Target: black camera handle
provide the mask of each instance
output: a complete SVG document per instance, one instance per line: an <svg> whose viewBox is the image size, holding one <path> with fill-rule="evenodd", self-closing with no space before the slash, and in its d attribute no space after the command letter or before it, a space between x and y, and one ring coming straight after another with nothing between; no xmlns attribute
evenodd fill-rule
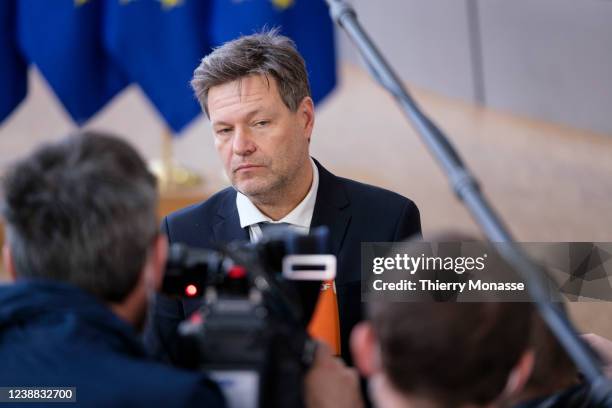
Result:
<svg viewBox="0 0 612 408"><path fill-rule="evenodd" d="M443 132L423 112L364 30L357 19L357 15L353 7L343 0L326 0L329 7L332 20L344 30L358 49L373 77L392 94L432 155L438 162L447 176L454 191L467 208L488 239L493 242L500 242L504 245L494 245L500 254L519 274L525 281L530 295L543 319L571 357L590 385L593 402L612 407L612 383L606 379L596 359L581 339L572 325L548 299L544 283L545 273L540 266L534 263L514 241L507 228L482 193L475 178L465 165L458 153Z"/></svg>
<svg viewBox="0 0 612 408"><path fill-rule="evenodd" d="M285 345L292 356L298 358L299 369L303 375L310 369L314 362L318 345L308 334L302 323L301 314L301 309L289 299L277 282L268 273L262 262L257 245L234 242L223 247L222 252L234 262L246 268L251 275L250 279L253 286L272 301L268 306L274 308L279 318L290 326L292 331L286 339ZM290 406L301 407L305 406L303 389L290 381L287 385L290 390L281 398L270 406Z"/></svg>
<svg viewBox="0 0 612 408"><path fill-rule="evenodd" d="M252 280L255 287L263 293L268 293L275 303L272 306L278 309L277 311L284 317L284 319L298 330L302 330L301 317L301 311L285 294L281 287L278 286L277 282L269 277L258 255L258 250L253 250L253 244L246 244L239 242L233 242L221 248L221 251L236 263L245 267L253 276ZM303 346L300 350L294 350L300 354L302 365L306 371L314 362L317 346L317 342L310 338L304 328L302 334L305 339ZM251 248L245 251L245 245Z"/></svg>

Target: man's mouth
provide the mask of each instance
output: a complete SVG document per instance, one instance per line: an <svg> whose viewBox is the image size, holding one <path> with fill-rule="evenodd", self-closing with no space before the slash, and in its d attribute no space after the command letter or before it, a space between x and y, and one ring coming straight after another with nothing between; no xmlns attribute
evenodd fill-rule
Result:
<svg viewBox="0 0 612 408"><path fill-rule="evenodd" d="M246 170L263 167L265 166L254 164L242 164L238 166L232 171L237 172L242 170Z"/></svg>

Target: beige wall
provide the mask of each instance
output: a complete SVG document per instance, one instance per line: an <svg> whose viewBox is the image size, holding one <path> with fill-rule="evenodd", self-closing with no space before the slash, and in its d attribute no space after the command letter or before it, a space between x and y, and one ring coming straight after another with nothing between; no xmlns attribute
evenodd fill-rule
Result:
<svg viewBox="0 0 612 408"><path fill-rule="evenodd" d="M608 0L387 0L381 1L351 0L363 24L404 80L442 94L535 118L611 134L612 122L609 112L612 101L612 87L609 74L612 70L612 50L609 40L612 36L612 2ZM352 48L348 46L344 35L340 35L343 56L353 61L358 61Z"/></svg>

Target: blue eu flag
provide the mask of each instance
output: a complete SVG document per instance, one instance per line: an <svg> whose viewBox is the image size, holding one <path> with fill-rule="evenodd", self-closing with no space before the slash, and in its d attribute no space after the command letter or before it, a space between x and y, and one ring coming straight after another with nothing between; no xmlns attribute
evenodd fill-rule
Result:
<svg viewBox="0 0 612 408"><path fill-rule="evenodd" d="M202 57L210 51L207 30L209 14L208 1L196 0L168 0L154 1L150 0L123 2L116 0L106 0L106 18L104 35L106 47L118 65L126 72L131 82L138 84L170 127L177 133L201 112L189 84L194 71Z"/></svg>
<svg viewBox="0 0 612 408"><path fill-rule="evenodd" d="M127 80L123 74L106 55L102 44L101 27L103 19L103 6L99 1L56 0L52 1L26 0L18 0L18 40L23 53L28 61L36 65L70 115L77 124L82 124L97 112L115 95L127 85Z"/></svg>
<svg viewBox="0 0 612 408"><path fill-rule="evenodd" d="M15 22L16 8L16 4L14 0L2 0L0 3L0 110L0 124L24 98L26 94L27 84L27 64L22 57L19 52L16 39L16 27Z"/></svg>
<svg viewBox="0 0 612 408"><path fill-rule="evenodd" d="M279 27L282 34L287 36L294 40L299 51L305 60L314 101L318 102L331 92L336 83L336 66L333 23L330 18L328 8L323 0L213 0L210 27L211 40L215 46L236 38L241 35L248 35L266 28Z"/></svg>

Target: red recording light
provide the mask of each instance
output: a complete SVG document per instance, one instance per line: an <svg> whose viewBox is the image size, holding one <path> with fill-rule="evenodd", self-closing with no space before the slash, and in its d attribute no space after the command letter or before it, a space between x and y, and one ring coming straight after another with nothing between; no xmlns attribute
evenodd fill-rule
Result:
<svg viewBox="0 0 612 408"><path fill-rule="evenodd" d="M202 324L204 321L204 319L202 315L199 311L195 311L189 318L189 322L193 324Z"/></svg>
<svg viewBox="0 0 612 408"><path fill-rule="evenodd" d="M228 277L231 279L242 279L246 277L246 270L244 267L237 265L233 266L232 266L228 273Z"/></svg>
<svg viewBox="0 0 612 408"><path fill-rule="evenodd" d="M185 293L188 297L192 297L197 295L198 294L198 290L197 286L193 285L194 284L190 284L185 287Z"/></svg>

